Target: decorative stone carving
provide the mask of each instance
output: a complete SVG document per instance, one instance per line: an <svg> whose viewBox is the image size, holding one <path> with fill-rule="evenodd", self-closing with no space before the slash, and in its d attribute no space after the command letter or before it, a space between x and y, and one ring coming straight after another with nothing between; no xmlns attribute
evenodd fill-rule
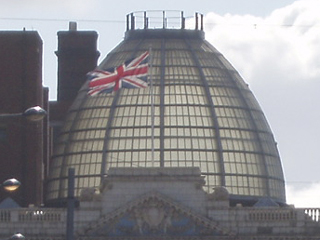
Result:
<svg viewBox="0 0 320 240"><path fill-rule="evenodd" d="M99 189L102 194L104 192L110 190L113 188L113 184L110 182L106 180L102 181L102 182Z"/></svg>
<svg viewBox="0 0 320 240"><path fill-rule="evenodd" d="M214 192L213 193L209 195L209 199L211 200L220 201L228 201L229 199L229 194L228 190L224 187L223 186L219 186L214 188Z"/></svg>
<svg viewBox="0 0 320 240"><path fill-rule="evenodd" d="M151 193L150 195L143 198L127 204L127 206L120 209L103 217L97 222L89 226L81 233L78 236L84 235L98 237L102 236L109 237L135 237L172 236L234 236L231 232L224 230L209 220L195 213L190 209L182 206L156 193Z"/></svg>
<svg viewBox="0 0 320 240"><path fill-rule="evenodd" d="M94 188L85 188L83 189L82 190L80 194L80 201L88 201L101 200L101 195L96 193L96 189Z"/></svg>
<svg viewBox="0 0 320 240"><path fill-rule="evenodd" d="M152 232L161 232L166 233L169 226L170 228L171 224L171 220L174 209L166 207L162 204L153 202L150 202L145 205L139 208L135 208L134 213L135 211L135 216L137 224L139 228L139 232L143 235L144 230L147 229Z"/></svg>

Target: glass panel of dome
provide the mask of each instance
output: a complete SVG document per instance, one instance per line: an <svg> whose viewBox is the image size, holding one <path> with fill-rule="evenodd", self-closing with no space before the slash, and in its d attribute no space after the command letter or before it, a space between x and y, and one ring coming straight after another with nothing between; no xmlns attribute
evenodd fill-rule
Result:
<svg viewBox="0 0 320 240"><path fill-rule="evenodd" d="M127 55L127 53L125 52L119 52L116 54L109 54L107 58L108 58L108 64L107 64L103 62L101 65L101 67L102 65L104 70L108 70L107 69L116 67L122 64L126 61Z"/></svg>
<svg viewBox="0 0 320 240"><path fill-rule="evenodd" d="M165 67L165 75L166 83L175 82L182 77L185 81L190 80L195 80L199 79L198 70L196 67L188 66L190 67L180 66L172 66L168 65L170 66Z"/></svg>
<svg viewBox="0 0 320 240"><path fill-rule="evenodd" d="M213 54L207 54L205 57L207 58L199 59L201 64L204 66L209 66L207 67L213 66L220 69L224 67L222 65L221 63L217 58L213 58L212 55Z"/></svg>
<svg viewBox="0 0 320 240"><path fill-rule="evenodd" d="M76 122L76 128L81 129L86 129L89 121L87 119L83 120L84 119L78 119Z"/></svg>
<svg viewBox="0 0 320 240"><path fill-rule="evenodd" d="M251 175L261 175L263 171L262 170L260 165L258 164L249 164L248 162L247 166L248 170L249 171Z"/></svg>
<svg viewBox="0 0 320 240"><path fill-rule="evenodd" d="M192 62L190 57L190 53L186 52L176 51L167 51L165 57L165 64L170 66L181 65L185 66L188 65L192 65Z"/></svg>
<svg viewBox="0 0 320 240"><path fill-rule="evenodd" d="M98 150L103 149L104 141L105 140L95 140L93 141L88 141L84 144L84 148L85 150L96 151L100 151Z"/></svg>
<svg viewBox="0 0 320 240"><path fill-rule="evenodd" d="M238 117L237 119L236 117L238 124L238 128L245 129L250 129L252 127L250 123L247 119L243 119Z"/></svg>
<svg viewBox="0 0 320 240"><path fill-rule="evenodd" d="M56 160L51 164L51 168L53 169L53 172L57 174L60 170L62 165L63 157L64 156L57 156ZM56 175L55 175L56 177L58 176Z"/></svg>
<svg viewBox="0 0 320 240"><path fill-rule="evenodd" d="M217 87L221 88L221 86L223 86L227 84L229 85L229 77L223 69L215 68L204 67L203 69L202 67L202 71L207 80L209 85L211 84L218 83L219 83L219 86Z"/></svg>
<svg viewBox="0 0 320 240"><path fill-rule="evenodd" d="M217 186L218 186L222 185L220 184L221 180L220 181L220 176L212 175L206 175L205 179L207 187L207 191L209 192L213 192L213 188Z"/></svg>
<svg viewBox="0 0 320 240"><path fill-rule="evenodd" d="M225 57L221 55L217 55L217 56L222 63L227 69L232 71L236 71L232 65L224 58Z"/></svg>
<svg viewBox="0 0 320 240"><path fill-rule="evenodd" d="M73 122L75 119L77 115L76 112L70 112L67 117L66 121L65 122L65 126L64 124L63 130L66 131L70 130L70 126Z"/></svg>
<svg viewBox="0 0 320 240"><path fill-rule="evenodd" d="M88 130L87 132L86 130L86 134L85 138L88 139L94 139L101 138L104 136L102 135L101 134L102 131L92 130Z"/></svg>
<svg viewBox="0 0 320 240"><path fill-rule="evenodd" d="M74 142L70 142L69 147L69 152L71 153L78 152L82 150L82 142L72 141Z"/></svg>
<svg viewBox="0 0 320 240"><path fill-rule="evenodd" d="M107 124L108 120L108 119L106 116L105 118L101 118L93 119L91 121L90 127L93 128L100 128L104 129Z"/></svg>
<svg viewBox="0 0 320 240"><path fill-rule="evenodd" d="M247 92L251 94L253 96L251 91L250 91L248 87L248 83L245 82L239 74L239 73L235 71L231 71L233 72L230 72L230 74L234 80L236 86L238 86L243 92L243 93ZM259 105L257 101L255 100L257 99L251 99L257 104Z"/></svg>
<svg viewBox="0 0 320 240"><path fill-rule="evenodd" d="M182 42L178 40L170 39L168 40L170 41L166 41L165 45L166 49L170 49L168 50L175 49L187 49L188 47ZM178 51L181 52L183 51Z"/></svg>
<svg viewBox="0 0 320 240"><path fill-rule="evenodd" d="M258 145L256 141L247 141L243 140L243 147L245 151L252 152L256 151L259 152L261 151L260 146L261 145Z"/></svg>
<svg viewBox="0 0 320 240"><path fill-rule="evenodd" d="M282 171L279 169L281 169L281 165L277 158L275 157L269 156L264 157L266 158L266 163L268 167L269 172L268 173L272 176L280 176L282 175Z"/></svg>
<svg viewBox="0 0 320 240"><path fill-rule="evenodd" d="M61 149L60 154L65 154L63 163L65 169L74 161L74 157L88 152L78 165L90 163L90 171L99 170L99 162L104 161L102 172L106 172L110 166L126 166L133 167L154 166L159 165L160 146L165 148L161 150L163 165L168 166L200 166L202 173L207 176L205 190L221 184L220 174L224 174L219 166L221 160L218 151L227 151L220 148L220 135L228 149L224 158L226 166L234 176L228 176L227 184L234 191L250 197L248 191L252 191L255 196L265 196L264 189L268 187L264 179L281 174L281 165L274 162L280 162L271 135L266 134L266 122L260 109L255 99L240 76L216 49L201 39L194 40L153 38L133 39L126 39L103 61L100 67L113 67L134 56L152 46L152 53L150 58L153 66L150 70L154 83L155 110L156 114L155 143L156 148L153 161L150 146L150 129L147 125L151 126L150 89L129 90L123 89L117 93L118 103L112 105L115 94L103 94L93 97L87 97L85 89L81 91L80 101L74 105L79 107L81 118L80 124L72 126L75 140L79 139L88 140L77 153L72 158L73 143ZM119 108L129 108L121 112L100 113L99 111L108 111L112 107ZM258 175L255 179L250 176L250 186L245 185L246 176L236 176L240 174ZM109 113L113 119L111 126L105 135ZM271 192L277 192L276 183L270 184ZM213 99L207 99L207 84ZM70 136L66 136L61 143L71 140L72 132ZM74 119L78 113L74 114L67 128L68 130ZM270 168L269 173L265 171L266 166ZM282 197L280 191L274 195ZM217 119L212 119L212 114L216 115ZM104 143L111 149L105 149ZM229 182L234 178L233 186ZM260 145L265 145L263 152ZM96 141L101 143L95 147ZM99 179L94 184L99 185ZM161 125L161 140L160 137L160 123ZM89 153L94 149L96 153ZM76 129L80 126L85 129ZM212 100L214 105L210 106ZM85 121L90 119L91 123ZM212 126L214 122L216 129Z"/></svg>
<svg viewBox="0 0 320 240"><path fill-rule="evenodd" d="M60 143L56 145L55 150L56 154L59 155L64 153L65 145L61 143Z"/></svg>
<svg viewBox="0 0 320 240"><path fill-rule="evenodd" d="M212 119L209 117L201 117L203 118L197 117L197 122L198 124L196 125L201 126L202 123L202 126L207 127L212 126Z"/></svg>
<svg viewBox="0 0 320 240"><path fill-rule="evenodd" d="M83 134L84 136L84 134L83 130L82 132L74 132L72 135L72 139L75 140L73 139L80 140L84 138Z"/></svg>

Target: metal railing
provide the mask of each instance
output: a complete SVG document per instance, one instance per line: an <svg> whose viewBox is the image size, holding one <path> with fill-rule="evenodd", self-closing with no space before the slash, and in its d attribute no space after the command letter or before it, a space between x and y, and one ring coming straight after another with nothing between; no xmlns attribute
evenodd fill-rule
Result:
<svg viewBox="0 0 320 240"><path fill-rule="evenodd" d="M170 28L177 29L191 29L193 24L189 24L188 19L194 18L195 22L194 23L194 30L203 30L203 14L199 13L195 13L195 16L185 16L183 11L178 11L172 10L174 11L140 11L134 12L127 14L126 18L127 26L127 31L131 30L140 29L160 29L158 28L166 29Z"/></svg>

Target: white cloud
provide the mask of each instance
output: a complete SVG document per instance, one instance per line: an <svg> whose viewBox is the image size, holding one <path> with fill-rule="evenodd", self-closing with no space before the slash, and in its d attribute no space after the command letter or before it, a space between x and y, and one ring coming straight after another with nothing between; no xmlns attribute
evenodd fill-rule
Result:
<svg viewBox="0 0 320 240"><path fill-rule="evenodd" d="M288 183L286 188L287 204L292 204L296 207L301 208L307 207L308 208L319 208L320 206L320 183L313 183L306 185L302 188L295 187L294 184L293 184Z"/></svg>
<svg viewBox="0 0 320 240"><path fill-rule="evenodd" d="M320 21L320 16L316 11L320 6L320 2L316 0L306 1L297 1L292 4L274 11L268 16L263 18L250 15L235 15L227 14L223 16L213 13L207 14L205 20L206 39L215 45L237 68L245 77L248 82L263 78L266 73L261 70L268 68L268 76L282 76L281 80L293 82L301 80L314 79L320 76L320 66L319 68L320 57L318 44L320 39L319 33Z"/></svg>

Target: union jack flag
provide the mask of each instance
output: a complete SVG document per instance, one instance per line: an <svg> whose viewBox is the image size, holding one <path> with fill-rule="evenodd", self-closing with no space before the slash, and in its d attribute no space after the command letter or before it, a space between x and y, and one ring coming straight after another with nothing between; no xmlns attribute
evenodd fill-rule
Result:
<svg viewBox="0 0 320 240"><path fill-rule="evenodd" d="M108 93L119 90L121 88L145 88L148 86L147 79L148 71L149 67L148 62L149 53L146 52L134 59L127 64L123 64L115 68L113 72L105 71L97 69L93 71L88 73L90 79L89 86L88 94L92 96L96 95L103 92Z"/></svg>

